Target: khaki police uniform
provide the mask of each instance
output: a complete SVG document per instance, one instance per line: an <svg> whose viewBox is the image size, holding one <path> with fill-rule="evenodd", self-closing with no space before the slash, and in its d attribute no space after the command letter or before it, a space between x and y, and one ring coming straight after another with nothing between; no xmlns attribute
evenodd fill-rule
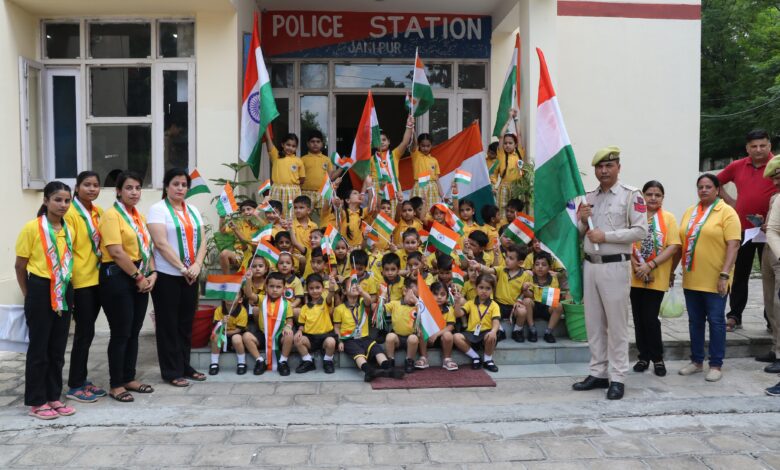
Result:
<svg viewBox="0 0 780 470"><path fill-rule="evenodd" d="M772 329L772 337L773 341L772 350L780 360L780 298L778 294L780 290L780 198L780 194L775 194L771 198L767 215L767 225L766 232L768 249L763 250L761 267L764 299L767 318ZM780 171L780 157L775 157L767 165L764 176L770 179Z"/></svg>
<svg viewBox="0 0 780 470"><path fill-rule="evenodd" d="M638 189L617 182L605 192L600 187L586 194L587 203L592 206L592 220L594 229L599 229L605 232L605 242L600 243L598 252L588 238L584 238L585 259L583 273L585 316L589 347L591 352L590 375L597 378L608 378L612 381L623 383L629 368L628 348L629 350L628 311L631 272L630 259L633 243L645 238L648 229L645 200ZM618 160L620 150L616 147L608 147L597 152L592 163L594 167L603 161ZM584 236L589 227L578 220L579 233Z"/></svg>

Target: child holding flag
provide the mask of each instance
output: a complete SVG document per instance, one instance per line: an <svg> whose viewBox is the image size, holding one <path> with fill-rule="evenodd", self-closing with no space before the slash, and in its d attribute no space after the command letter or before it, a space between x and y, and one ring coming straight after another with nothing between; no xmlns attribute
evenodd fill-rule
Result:
<svg viewBox="0 0 780 470"><path fill-rule="evenodd" d="M328 156L322 154L322 150L324 145L324 138L320 130L314 129L309 132L307 143L308 153L301 157L306 177L301 186L302 195L308 197L315 212L319 215L322 204L322 199L320 193L322 187L325 180L333 177L334 170L332 162Z"/></svg>
<svg viewBox="0 0 780 470"><path fill-rule="evenodd" d="M456 317L464 317L468 319L466 331L454 334L454 343L457 348L472 359L471 369L478 369L482 367L492 372L497 372L498 368L491 357L499 340L497 335L500 327L500 311L497 303L492 300L493 293L497 284L494 275L483 273L476 280L477 297L473 300L466 301L459 293L455 293L456 299ZM482 361L474 348L484 348Z"/></svg>
<svg viewBox="0 0 780 470"><path fill-rule="evenodd" d="M550 273L550 267L552 263L552 256L547 252L541 251L533 255L534 262L533 271L524 273L521 280L523 284L523 303L527 312L526 316L529 327L529 341L537 342L537 333L533 318L544 318L548 323L543 338L548 344L557 342L552 332L560 320L563 310L561 303L561 292L557 278ZM522 334L522 324L520 324L520 334Z"/></svg>
<svg viewBox="0 0 780 470"><path fill-rule="evenodd" d="M449 301L450 298L449 291L444 283L437 281L430 286L430 292L433 296L433 299L426 299L426 296L421 293L420 297L424 303L434 301L438 306L447 325L442 329L429 337L427 341L420 341L419 348L420 357L414 364L415 368L420 369L424 369L429 367L427 356L428 347L441 348L443 360L442 367L449 371L454 371L458 370L458 364L451 358L454 341L453 335L455 320L454 308Z"/></svg>
<svg viewBox="0 0 780 470"><path fill-rule="evenodd" d="M400 212L400 219L392 234L392 240L395 245L401 245L403 241L402 236L410 229L414 229L418 232L423 230L423 222L416 217L414 207L410 200L402 201Z"/></svg>
<svg viewBox="0 0 780 470"><path fill-rule="evenodd" d="M401 158L405 153L408 146L413 141L414 117L410 115L407 118L406 129L399 145L389 153L391 143L385 131L380 131L380 143L379 150L370 161L370 175L374 185L375 194L380 195L384 194L389 201L391 206L391 214L396 211L398 196L402 197L399 175L399 163ZM389 184L392 188L391 192L386 190Z"/></svg>
<svg viewBox="0 0 780 470"><path fill-rule="evenodd" d="M523 324L526 318L526 310L524 304L519 301L524 289L524 283L527 278L523 276L524 270L522 266L523 260L527 255L527 248L512 244L507 248L505 261L505 265L491 268L480 265L477 261L472 261L476 269L496 275L497 281L495 299L499 306L502 319L509 319L513 317L512 321L514 325L511 336L517 342L524 342ZM504 333L502 329L499 334Z"/></svg>
<svg viewBox="0 0 780 470"><path fill-rule="evenodd" d="M523 173L522 168L525 156L524 151L519 144L518 138L515 134L507 133L509 123L516 118L517 113L517 109L510 109L510 116L511 120L508 120L501 133L501 145L497 152L497 158L499 162L498 173L498 184L496 201L499 208L504 208L511 197L511 192L513 184L522 178Z"/></svg>
<svg viewBox="0 0 780 470"><path fill-rule="evenodd" d="M261 256L255 256L252 261L246 274L246 279L242 286L242 293L244 298L250 306L257 306L261 297L265 296L265 282L267 274L270 272L270 266L268 260ZM252 317L254 313L249 310L248 315Z"/></svg>
<svg viewBox="0 0 780 470"><path fill-rule="evenodd" d="M266 284L266 295L260 299L256 323L254 326L250 326L243 336L245 348L255 360L254 375L262 375L268 368L278 371L281 376L289 376L290 370L287 359L292 350L293 342L293 312L289 303L283 298L284 286L284 277L279 272L273 272L267 275ZM267 355L268 363L264 360Z"/></svg>
<svg viewBox="0 0 780 470"><path fill-rule="evenodd" d="M282 152L281 155L274 145L270 133L266 129L265 140L271 163L271 179L273 184L271 190L271 199L283 202L283 211L279 214L284 218L292 217L285 204L301 195L301 185L305 183L306 177L306 171L302 161L296 154L299 143L297 135L288 132L282 139Z"/></svg>
<svg viewBox="0 0 780 470"><path fill-rule="evenodd" d="M423 133L418 136L416 143L412 144L411 155L415 184L412 190L412 195L421 197L424 201L423 208L423 212L443 199L442 193L438 183L438 178L440 174L440 167L437 158L430 153L433 146L431 134Z"/></svg>
<svg viewBox="0 0 780 470"><path fill-rule="evenodd" d="M403 301L390 301L385 306L386 313L390 316L392 329L386 336L385 345L387 356L391 362L395 364L394 355L396 349L406 348L406 356L404 367L406 373L414 373L415 365L415 358L419 343L416 327L417 295L417 275L406 277L404 282L403 295ZM427 368L427 359L424 366L419 368Z"/></svg>
<svg viewBox="0 0 780 470"><path fill-rule="evenodd" d="M211 363L208 370L209 375L217 375L219 371L219 356L223 346L223 341L227 343L227 351L235 351L237 356L237 365L236 374L241 375L246 374L246 356L243 341L243 334L248 324L248 313L243 304L244 297L239 293L230 310L225 300L221 300L221 305L215 310L213 318L214 329L211 336Z"/></svg>
<svg viewBox="0 0 780 470"><path fill-rule="evenodd" d="M251 200L244 200L238 205L240 214L237 218L220 217L220 231L225 234L232 234L236 239L232 250L228 249L222 250L219 259L220 264L223 274L229 274L232 266L241 266L242 263L247 260L247 254L251 257L253 247L252 242L253 236L259 227L258 221L255 215L257 203Z"/></svg>
<svg viewBox="0 0 780 470"><path fill-rule="evenodd" d="M295 275L294 268L294 259L292 254L288 251L282 251L279 255L277 265L278 272L282 277L285 283L283 296L293 309L297 308L303 303L304 292L301 280Z"/></svg>
<svg viewBox="0 0 780 470"><path fill-rule="evenodd" d="M296 369L295 373L305 373L316 369L311 352L320 350L324 351L323 362L323 369L328 375L335 372L333 357L336 347L336 340L333 333L333 326L331 318L331 309L333 305L336 288L335 278L331 280L327 298L323 299L324 284L323 279L319 274L312 274L307 279L306 283L309 299L307 303L302 307L298 316L299 327L294 337L294 343L302 359L301 364Z"/></svg>

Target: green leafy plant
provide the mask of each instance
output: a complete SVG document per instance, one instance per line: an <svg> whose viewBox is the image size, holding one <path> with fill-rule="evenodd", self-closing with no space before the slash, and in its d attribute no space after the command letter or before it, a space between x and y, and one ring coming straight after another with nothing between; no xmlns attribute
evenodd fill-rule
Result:
<svg viewBox="0 0 780 470"><path fill-rule="evenodd" d="M523 175L520 179L512 183L510 190L511 197L520 199L523 203L526 210L529 214L533 214L534 192L534 183L535 167L533 162L525 162L522 168Z"/></svg>

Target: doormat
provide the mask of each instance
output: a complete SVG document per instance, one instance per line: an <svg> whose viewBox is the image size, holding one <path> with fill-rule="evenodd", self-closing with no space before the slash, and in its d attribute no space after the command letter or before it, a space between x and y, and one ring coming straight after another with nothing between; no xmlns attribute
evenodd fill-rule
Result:
<svg viewBox="0 0 780 470"><path fill-rule="evenodd" d="M456 371L448 371L440 367L431 367L427 369L419 370L407 375L402 379L378 378L372 381L371 385L373 390L401 389L436 388L488 387L496 387L495 381L482 369L477 370L471 369L468 365Z"/></svg>

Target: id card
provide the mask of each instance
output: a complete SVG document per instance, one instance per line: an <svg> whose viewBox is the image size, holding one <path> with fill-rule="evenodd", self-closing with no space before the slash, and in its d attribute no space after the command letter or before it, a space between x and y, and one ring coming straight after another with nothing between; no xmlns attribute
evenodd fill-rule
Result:
<svg viewBox="0 0 780 470"><path fill-rule="evenodd" d="M481 329L481 321L476 327L473 333L476 336L480 335Z"/></svg>

